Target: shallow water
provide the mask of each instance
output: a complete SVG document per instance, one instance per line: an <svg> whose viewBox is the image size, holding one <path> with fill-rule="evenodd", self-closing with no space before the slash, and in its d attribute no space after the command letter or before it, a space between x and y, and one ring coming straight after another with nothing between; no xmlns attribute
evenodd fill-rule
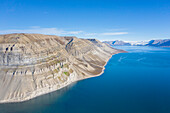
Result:
<svg viewBox="0 0 170 113"><path fill-rule="evenodd" d="M158 113L170 113L170 48L146 47L141 47L129 46L119 47L117 46L116 48L124 49L130 53L123 53L115 55L111 58L106 66L105 72L101 76L80 81L76 83L70 85L58 91L45 95L36 98L26 102L21 103L7 104L0 104L0 113L96 113Z"/></svg>

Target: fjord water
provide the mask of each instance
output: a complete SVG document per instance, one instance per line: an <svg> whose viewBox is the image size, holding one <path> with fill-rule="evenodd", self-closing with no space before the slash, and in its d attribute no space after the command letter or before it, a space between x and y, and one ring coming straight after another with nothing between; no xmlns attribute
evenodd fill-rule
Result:
<svg viewBox="0 0 170 113"><path fill-rule="evenodd" d="M170 48L148 47L144 47L126 46L122 47L118 46L116 48L122 49L128 51L128 53L122 53L114 55L109 61L105 68L105 72L100 76L80 81L76 83L70 85L58 91L38 97L34 99L22 103L4 104L0 104L0 113L170 113Z"/></svg>

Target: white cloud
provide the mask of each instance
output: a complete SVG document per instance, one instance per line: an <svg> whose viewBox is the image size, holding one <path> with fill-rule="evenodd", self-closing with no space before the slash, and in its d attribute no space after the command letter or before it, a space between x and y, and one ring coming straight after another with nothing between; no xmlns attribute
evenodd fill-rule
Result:
<svg viewBox="0 0 170 113"><path fill-rule="evenodd" d="M33 26L28 29L22 29L24 30L18 29L5 30L1 30L0 33L1 34L18 33L37 33L44 34L59 35L76 35L81 33L84 31L66 31L61 29L55 28L42 28L38 26Z"/></svg>
<svg viewBox="0 0 170 113"><path fill-rule="evenodd" d="M34 33L47 34L52 35L67 36L65 35L70 36L74 36L72 35L79 37L88 38L92 37L93 38L107 38L111 36L124 35L129 33L127 32L110 32L96 33L92 33L79 30L77 31L67 31L62 29L54 28L42 28L39 26L31 26L30 28L26 29L14 29L4 30L0 30L0 34L18 33Z"/></svg>
<svg viewBox="0 0 170 113"><path fill-rule="evenodd" d="M39 26L31 26L30 28L36 29L37 28L42 28Z"/></svg>
<svg viewBox="0 0 170 113"><path fill-rule="evenodd" d="M99 34L96 33L87 33L84 35L89 36L94 36Z"/></svg>
<svg viewBox="0 0 170 113"><path fill-rule="evenodd" d="M114 35L121 35L128 34L128 32L110 32L108 33L101 33L101 35L111 35L109 36Z"/></svg>
<svg viewBox="0 0 170 113"><path fill-rule="evenodd" d="M117 32L120 31L118 32L122 31L129 30L125 28L118 28L116 29L107 29L107 31L112 32Z"/></svg>
<svg viewBox="0 0 170 113"><path fill-rule="evenodd" d="M79 34L84 32L82 31L68 31L70 32L65 32L65 34Z"/></svg>

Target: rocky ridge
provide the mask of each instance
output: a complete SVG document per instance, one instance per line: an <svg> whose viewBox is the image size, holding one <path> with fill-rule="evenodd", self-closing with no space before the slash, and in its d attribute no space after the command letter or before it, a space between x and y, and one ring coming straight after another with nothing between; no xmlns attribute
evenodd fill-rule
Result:
<svg viewBox="0 0 170 113"><path fill-rule="evenodd" d="M170 39L159 39L161 40L157 40L143 41L127 41L129 42L125 41L127 42L123 41L116 40L114 41L105 41L102 43L106 43L110 45L111 46L147 46L162 47L170 47Z"/></svg>
<svg viewBox="0 0 170 113"><path fill-rule="evenodd" d="M170 47L170 39L165 39L163 40L152 40L148 42L150 43L146 44L146 46L150 46L163 47Z"/></svg>
<svg viewBox="0 0 170 113"><path fill-rule="evenodd" d="M44 94L57 90L70 84L73 82L83 79L100 75L103 71L105 65L110 57L114 54L119 53L124 51L119 50L112 48L106 44L102 43L95 39L81 39L74 37L61 37L52 35L32 34L27 34L22 33L18 34L12 34L0 35L0 103L13 102L18 102L25 101Z"/></svg>

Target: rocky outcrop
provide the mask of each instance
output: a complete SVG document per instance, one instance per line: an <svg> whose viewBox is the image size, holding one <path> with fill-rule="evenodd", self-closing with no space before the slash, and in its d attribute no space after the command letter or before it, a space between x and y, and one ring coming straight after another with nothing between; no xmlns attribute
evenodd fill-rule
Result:
<svg viewBox="0 0 170 113"><path fill-rule="evenodd" d="M25 34L14 34L0 35L0 103L11 102L19 102L31 99L38 96L54 91L63 87L73 82L83 79L100 75L103 72L104 66L112 55L123 51L112 48L105 44L100 42L97 40L93 40L79 39L75 37L60 37L52 35L32 34Z"/></svg>

